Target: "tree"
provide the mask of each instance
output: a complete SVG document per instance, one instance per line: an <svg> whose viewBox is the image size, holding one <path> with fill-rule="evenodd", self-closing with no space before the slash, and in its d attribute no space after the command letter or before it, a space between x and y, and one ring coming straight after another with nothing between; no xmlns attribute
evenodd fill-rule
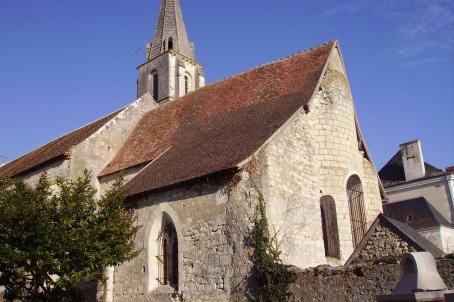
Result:
<svg viewBox="0 0 454 302"><path fill-rule="evenodd" d="M289 271L287 266L283 264L280 258L281 252L277 241L276 234L270 237L264 201L262 194L259 194L259 198L257 207L255 223L252 233L252 243L254 250L252 261L254 265L254 272L257 289L257 300L263 302L281 302L288 301L291 295L290 290L290 285L294 282L296 277L294 272Z"/></svg>
<svg viewBox="0 0 454 302"><path fill-rule="evenodd" d="M6 288L5 299L9 300L18 299L25 301L83 301L78 285L82 281L103 281L104 269L108 266L117 265L136 256L133 242L138 229L134 224L134 212L126 209L122 189L122 180L117 181L105 195L98 200L96 198L96 190L90 185L91 175L86 171L83 176L75 180L58 179L56 190L51 190L46 175L42 176L35 187L30 187L20 180L4 179L0 181L0 284Z"/></svg>

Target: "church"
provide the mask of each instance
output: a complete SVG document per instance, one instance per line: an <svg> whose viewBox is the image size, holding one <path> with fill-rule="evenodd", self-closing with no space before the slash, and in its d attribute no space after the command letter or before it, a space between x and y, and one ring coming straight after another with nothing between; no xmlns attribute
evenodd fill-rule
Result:
<svg viewBox="0 0 454 302"><path fill-rule="evenodd" d="M253 227L258 200L263 197L271 232L277 234L284 263L302 268L326 264L336 266L345 264L379 214L386 195L361 132L338 40L333 41L207 85L202 64L195 60L195 48L188 38L179 0L162 0L154 38L147 48L145 63L138 67L137 100L123 108L57 139L1 167L0 176L16 176L33 185L44 171L53 182L58 177L70 179L79 177L86 168L91 171L99 196L120 176L124 177L128 206L135 209L140 229L136 239L136 247L140 254L132 261L107 269L107 282L98 288L98 300L104 301L240 301L245 299L251 268L251 247L248 239Z"/></svg>

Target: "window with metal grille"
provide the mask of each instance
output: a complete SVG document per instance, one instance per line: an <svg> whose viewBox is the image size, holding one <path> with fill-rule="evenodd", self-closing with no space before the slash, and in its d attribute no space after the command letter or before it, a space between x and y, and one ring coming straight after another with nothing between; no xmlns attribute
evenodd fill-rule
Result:
<svg viewBox="0 0 454 302"><path fill-rule="evenodd" d="M158 101L159 93L159 80L157 72L156 72L152 74L152 89L153 99L156 101Z"/></svg>
<svg viewBox="0 0 454 302"><path fill-rule="evenodd" d="M338 229L336 209L335 201L332 196L323 196L320 200L321 214L323 234L324 243L325 251L325 256L330 257L336 258L340 258L339 241Z"/></svg>
<svg viewBox="0 0 454 302"><path fill-rule="evenodd" d="M362 184L360 179L357 175L353 175L348 179L347 186L347 193L349 205L353 243L354 247L356 248L364 236L367 230L367 224L365 216L364 201L364 197Z"/></svg>
<svg viewBox="0 0 454 302"><path fill-rule="evenodd" d="M168 222L160 233L158 239L159 249L160 253L157 258L159 264L158 277L158 281L160 285L169 285L178 290L178 243L176 231L174 225L170 222Z"/></svg>

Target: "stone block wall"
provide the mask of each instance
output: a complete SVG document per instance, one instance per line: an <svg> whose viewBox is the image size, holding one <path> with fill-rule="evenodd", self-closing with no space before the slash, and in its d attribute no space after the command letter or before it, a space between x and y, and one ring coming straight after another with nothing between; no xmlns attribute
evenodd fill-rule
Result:
<svg viewBox="0 0 454 302"><path fill-rule="evenodd" d="M85 169L91 170L93 177L92 184L98 191L102 195L102 186L96 177L115 156L122 147L129 135L133 130L138 122L146 112L158 106L152 99L150 95L146 94L125 108L113 118L89 137L78 145L73 147L71 151L71 166L70 177L74 179L82 174Z"/></svg>
<svg viewBox="0 0 454 302"><path fill-rule="evenodd" d="M178 237L179 279L179 290L184 301L228 301L232 292L242 292L247 282L244 278L249 270L250 253L246 243L249 233L252 228L255 208L249 200L257 200L251 197L247 173L241 173L235 186L230 184L231 175L199 180L171 189L155 193L133 201L138 219L137 222L141 227L136 239L137 248L140 252L138 257L115 268L114 277L114 301L143 301L169 299L169 290L163 294L164 287L156 282L156 244L162 216L165 212L173 221Z"/></svg>
<svg viewBox="0 0 454 302"><path fill-rule="evenodd" d="M35 186L38 182L42 174L43 173L47 173L47 176L50 182L51 186L55 185L57 178L69 179L70 175L70 160L66 159L59 159L51 162L43 166L33 170L20 177L30 186Z"/></svg>
<svg viewBox="0 0 454 302"><path fill-rule="evenodd" d="M225 232L225 198L219 191L218 185L205 183L201 183L185 186L152 194L139 200L134 201L138 218L138 223L141 227L136 239L137 249L141 252L137 258L116 268L114 276L114 301L143 301L153 298L153 293L160 287L156 281L157 276L153 272L158 264L156 250L157 240L161 226L154 224L158 221L160 225L163 213L170 217L176 228L178 240L179 278L179 289L187 301L214 301L208 297L219 295L224 296L227 279L221 280L221 276L228 276L227 271L230 266L231 251L229 249Z"/></svg>
<svg viewBox="0 0 454 302"><path fill-rule="evenodd" d="M292 287L293 296L289 301L296 302L323 302L327 301L346 302L364 302L375 301L376 296L390 293L400 279L401 270L398 261L400 259L395 259L387 263L378 264L364 263L354 265L346 267L339 267L321 266L304 270L297 271L297 280ZM445 283L449 289L454 289L454 256L451 255L441 259L437 259L437 268Z"/></svg>
<svg viewBox="0 0 454 302"><path fill-rule="evenodd" d="M318 147L317 153L320 170L320 191L322 195L330 195L335 199L337 212L341 257L344 261L353 252L352 233L350 219L350 213L346 188L348 178L353 175L358 175L362 183L364 194L364 203L367 225L370 226L382 209L381 197L378 184L379 182L376 170L370 160L366 158L365 150L360 149L361 139L358 129L354 104L347 77L339 55L331 57L321 88L314 101L312 107L316 117L316 139Z"/></svg>
<svg viewBox="0 0 454 302"><path fill-rule="evenodd" d="M264 196L267 203L270 225L278 234L285 262L303 268L323 263L339 265L345 262L353 251L352 234L346 184L349 177L356 174L360 177L364 192L364 203L367 225L370 226L382 209L379 181L375 167L360 148L361 138L358 133L355 109L348 81L339 54L335 51L329 61L328 68L323 78L320 89L312 102L308 113L301 109L291 119L270 141L268 145L257 156ZM325 257L320 208L320 198L325 195L330 195L335 199L340 245L340 259Z"/></svg>

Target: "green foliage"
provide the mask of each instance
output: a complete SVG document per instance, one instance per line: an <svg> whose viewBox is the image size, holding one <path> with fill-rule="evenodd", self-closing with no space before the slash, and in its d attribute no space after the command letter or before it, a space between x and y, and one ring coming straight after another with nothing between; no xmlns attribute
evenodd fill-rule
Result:
<svg viewBox="0 0 454 302"><path fill-rule="evenodd" d="M287 266L283 264L280 258L281 252L277 241L276 234L271 237L269 233L268 224L263 197L260 194L257 209L255 224L252 234L252 241L254 248L253 260L255 272L255 280L257 287L257 295L258 301L265 302L278 302L287 301L291 295L290 291L290 286L295 280L295 274L288 270Z"/></svg>
<svg viewBox="0 0 454 302"><path fill-rule="evenodd" d="M82 301L77 285L82 281L103 281L105 267L117 265L136 256L133 243L137 229L134 225L134 213L125 209L122 188L122 180L117 181L107 193L98 200L96 196L96 190L90 185L91 177L87 171L84 176L72 181L57 180L56 190L51 191L47 178L44 174L34 188L27 186L23 181L7 179L0 180L0 284L6 287L5 300L19 299L25 301Z"/></svg>

